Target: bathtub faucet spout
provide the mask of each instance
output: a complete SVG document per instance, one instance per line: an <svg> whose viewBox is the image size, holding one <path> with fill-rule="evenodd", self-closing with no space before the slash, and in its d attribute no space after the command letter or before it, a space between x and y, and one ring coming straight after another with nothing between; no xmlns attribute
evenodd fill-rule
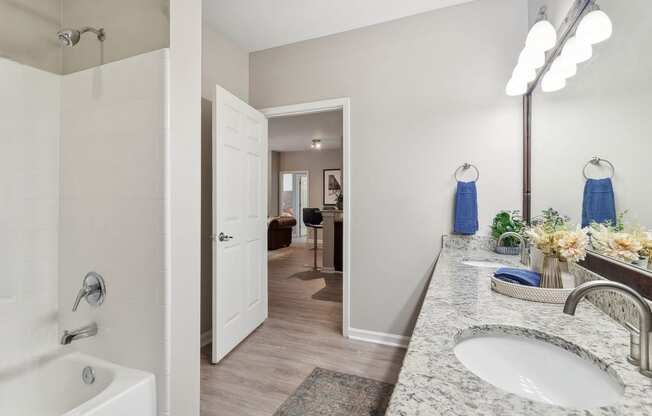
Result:
<svg viewBox="0 0 652 416"><path fill-rule="evenodd" d="M74 341L79 339L91 337L97 335L98 329L96 322L78 329L69 331L65 330L61 338L61 345L66 345L70 344Z"/></svg>

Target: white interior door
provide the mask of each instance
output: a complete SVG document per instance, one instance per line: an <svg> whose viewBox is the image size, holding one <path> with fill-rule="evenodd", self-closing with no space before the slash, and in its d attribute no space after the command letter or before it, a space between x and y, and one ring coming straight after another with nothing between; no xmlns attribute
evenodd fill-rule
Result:
<svg viewBox="0 0 652 416"><path fill-rule="evenodd" d="M268 151L267 120L265 116L222 88L217 85L213 107L213 260L213 333L212 362L217 363L261 324L268 317L267 286L267 201Z"/></svg>

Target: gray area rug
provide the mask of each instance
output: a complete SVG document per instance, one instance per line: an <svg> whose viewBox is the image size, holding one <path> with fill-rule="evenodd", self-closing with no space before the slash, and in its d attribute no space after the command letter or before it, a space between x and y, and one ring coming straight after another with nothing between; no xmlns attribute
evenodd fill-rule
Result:
<svg viewBox="0 0 652 416"><path fill-rule="evenodd" d="M274 414L274 416L319 416L323 415L336 416L380 416L384 415L392 393L394 385L356 376L327 370L316 367L312 372L297 389Z"/></svg>

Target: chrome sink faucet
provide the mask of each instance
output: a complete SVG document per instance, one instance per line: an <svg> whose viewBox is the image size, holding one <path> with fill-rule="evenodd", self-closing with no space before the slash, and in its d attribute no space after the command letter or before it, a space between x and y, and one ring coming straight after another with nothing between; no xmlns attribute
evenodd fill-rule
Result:
<svg viewBox="0 0 652 416"><path fill-rule="evenodd" d="M564 313L570 315L574 315L576 310L577 305L582 298L593 292L605 290L615 292L630 300L635 304L639 314L639 333L640 335L638 356L639 360L637 364L635 354L631 354L628 360L640 366L639 372L647 377L652 377L652 372L650 366L650 331L652 331L652 310L646 300L635 290L623 284L611 281L601 280L597 280L584 283L573 290L569 295L564 306ZM632 334L632 351L635 346L635 336Z"/></svg>
<svg viewBox="0 0 652 416"><path fill-rule="evenodd" d="M98 333L98 328L96 322L91 324L83 327L72 331L65 330L62 336L60 341L61 345L68 345L77 340L94 336Z"/></svg>
<svg viewBox="0 0 652 416"><path fill-rule="evenodd" d="M521 263L526 266L530 267L530 251L527 242L524 237L520 234L515 232L510 231L502 234L499 238L497 244L500 246L504 239L510 237L518 238L519 242L521 259Z"/></svg>

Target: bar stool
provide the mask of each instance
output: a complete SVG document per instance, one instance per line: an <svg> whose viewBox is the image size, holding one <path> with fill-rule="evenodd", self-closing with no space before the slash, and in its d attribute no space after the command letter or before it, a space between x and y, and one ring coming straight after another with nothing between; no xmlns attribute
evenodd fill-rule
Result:
<svg viewBox="0 0 652 416"><path fill-rule="evenodd" d="M322 214L319 208L303 208L303 221L306 227L313 229L314 241L314 256L313 271L319 271L320 269L317 265L317 244L318 230L323 228L322 224L323 220Z"/></svg>

